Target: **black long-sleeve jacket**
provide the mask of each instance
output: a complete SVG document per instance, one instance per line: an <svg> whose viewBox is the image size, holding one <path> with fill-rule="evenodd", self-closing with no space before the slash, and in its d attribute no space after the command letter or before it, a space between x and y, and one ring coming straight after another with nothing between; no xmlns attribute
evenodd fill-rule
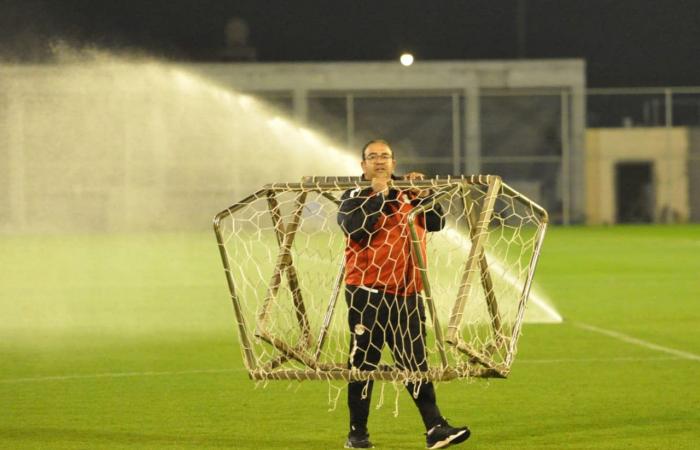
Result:
<svg viewBox="0 0 700 450"><path fill-rule="evenodd" d="M390 189L386 196L374 193L371 188L348 190L343 194L337 220L341 228L348 237L345 254L346 260L346 268L345 279L346 285L367 287L406 295L421 291L423 286L418 267L413 254L412 241L407 219L408 214L416 207L432 200L430 197L418 198L412 192ZM433 207L416 218L415 228L420 241L424 262L426 257L425 246L425 232L440 231L444 226L444 214L439 204L435 203Z"/></svg>

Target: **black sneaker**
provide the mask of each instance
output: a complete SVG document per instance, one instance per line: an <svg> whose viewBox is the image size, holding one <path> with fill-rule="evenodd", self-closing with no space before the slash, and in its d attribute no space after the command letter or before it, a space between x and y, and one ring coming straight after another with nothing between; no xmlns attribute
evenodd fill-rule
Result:
<svg viewBox="0 0 700 450"><path fill-rule="evenodd" d="M451 445L460 443L468 439L470 435L470 430L466 427L452 427L446 421L444 424L435 426L426 435L426 447L429 449L439 449L448 447Z"/></svg>
<svg viewBox="0 0 700 450"><path fill-rule="evenodd" d="M347 440L344 447L349 449L356 448L374 448L374 446L369 440L369 433L363 433L349 432Z"/></svg>

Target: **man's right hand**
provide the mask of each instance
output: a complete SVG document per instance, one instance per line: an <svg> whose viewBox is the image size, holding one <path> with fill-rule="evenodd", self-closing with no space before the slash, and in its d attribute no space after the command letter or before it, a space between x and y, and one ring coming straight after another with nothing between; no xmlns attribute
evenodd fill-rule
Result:
<svg viewBox="0 0 700 450"><path fill-rule="evenodd" d="M389 185L391 181L391 178L387 176L381 176L372 178L372 188L374 192L378 194L382 194L386 195L389 190Z"/></svg>

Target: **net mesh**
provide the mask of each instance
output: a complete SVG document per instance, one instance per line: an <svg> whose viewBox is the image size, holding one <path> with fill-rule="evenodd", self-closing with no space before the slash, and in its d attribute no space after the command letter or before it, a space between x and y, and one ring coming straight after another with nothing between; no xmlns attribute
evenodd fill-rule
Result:
<svg viewBox="0 0 700 450"><path fill-rule="evenodd" d="M376 196L366 181L338 178L306 178L302 183L269 185L218 214L214 224L232 300L244 362L252 379L331 379L358 380L375 379L395 381L438 380L471 377L506 377L513 362L528 296L547 221L547 212L492 175L395 182L387 196Z"/></svg>

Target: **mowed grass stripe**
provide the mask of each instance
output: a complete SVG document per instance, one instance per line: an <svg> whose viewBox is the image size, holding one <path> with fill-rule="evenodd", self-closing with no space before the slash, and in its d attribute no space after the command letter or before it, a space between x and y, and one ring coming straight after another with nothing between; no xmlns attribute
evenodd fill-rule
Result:
<svg viewBox="0 0 700 450"><path fill-rule="evenodd" d="M17 449L200 449L204 448L325 450L342 447L347 428L343 383L309 382L253 383L244 372L223 271L213 236L197 233L189 235L34 237L0 238L0 379L77 376L81 378L0 383L0 448ZM538 285L567 320L559 325L526 325L513 369L507 380L439 383L437 393L441 409L452 422L469 424L474 434L462 449L608 448L651 449L695 449L700 441L700 398L696 362L572 326L580 322L688 353L700 354L700 289L699 226L658 227L550 228L536 277ZM386 387L384 406L370 415L370 433L378 449L424 449L421 422L408 394Z"/></svg>
<svg viewBox="0 0 700 450"><path fill-rule="evenodd" d="M43 382L87 379L94 378L150 377L151 376L168 376L229 373L234 372L246 372L246 368L238 367L237 368L221 369L199 369L172 371L121 372L86 374L74 374L0 379L0 383L5 383L9 384L16 383ZM668 356L669 357L621 357L599 358L570 358L548 359L521 359L516 362L519 364L550 364L573 363L631 363L665 361L682 360L689 358Z"/></svg>

